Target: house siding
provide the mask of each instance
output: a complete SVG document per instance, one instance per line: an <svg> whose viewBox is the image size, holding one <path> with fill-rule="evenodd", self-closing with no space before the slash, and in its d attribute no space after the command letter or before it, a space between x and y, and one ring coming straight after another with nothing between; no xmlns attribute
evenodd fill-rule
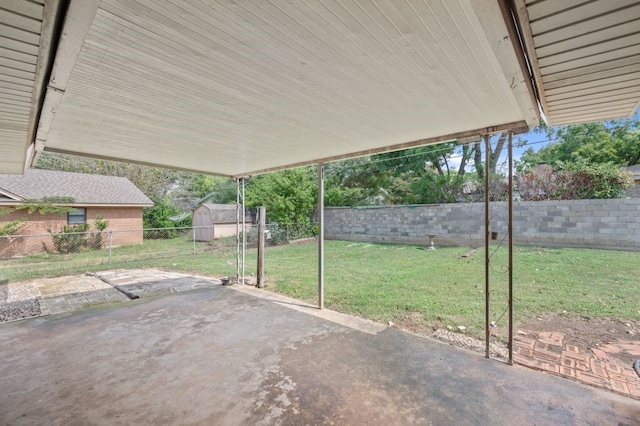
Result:
<svg viewBox="0 0 640 426"><path fill-rule="evenodd" d="M60 232L67 223L67 213L60 214L52 213L42 215L38 213L29 214L25 211L15 211L1 218L0 223L6 223L23 218L28 219L18 233L25 236L20 238L0 239L0 258L22 255L34 254L49 250L53 251L53 242L51 237L47 235L49 229L53 232ZM112 231L112 246L139 244L143 242L143 229L142 207L87 207L87 222L92 225L90 230L94 231L93 224L95 218L99 215L109 222L109 225L104 232ZM107 238L104 243L109 243Z"/></svg>

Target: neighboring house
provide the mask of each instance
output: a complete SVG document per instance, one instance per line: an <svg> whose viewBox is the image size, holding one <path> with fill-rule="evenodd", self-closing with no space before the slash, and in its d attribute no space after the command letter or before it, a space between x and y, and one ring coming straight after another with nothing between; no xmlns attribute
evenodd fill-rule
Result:
<svg viewBox="0 0 640 426"><path fill-rule="evenodd" d="M60 233L65 225L88 223L92 232L95 218L99 216L110 223L104 232L112 231L112 242L114 246L130 244L139 244L143 242L143 227L142 208L153 206L153 202L125 177L118 177L35 169L29 169L22 175L0 175L0 207L14 208L28 202L48 200L63 200L54 204L74 208L68 213L53 213L43 214L36 212L29 214L27 210L17 210L0 217L0 223L7 223L17 219L27 219L19 231L19 235L46 235L40 238L33 237L29 238L12 239L10 250L4 243L4 250L10 253L2 253L3 245L0 244L0 257L30 254L52 249L52 240L47 235L49 230Z"/></svg>
<svg viewBox="0 0 640 426"><path fill-rule="evenodd" d="M632 165L624 169L632 174L632 179L634 180L635 186L626 191L626 196L633 198L640 198L640 165Z"/></svg>
<svg viewBox="0 0 640 426"><path fill-rule="evenodd" d="M193 225L195 228L195 237L197 241L208 241L219 238L232 236L236 235L237 227L237 205L223 204L201 203L193 212ZM245 209L245 222L247 229L247 233L250 232L251 224L255 222L250 209Z"/></svg>

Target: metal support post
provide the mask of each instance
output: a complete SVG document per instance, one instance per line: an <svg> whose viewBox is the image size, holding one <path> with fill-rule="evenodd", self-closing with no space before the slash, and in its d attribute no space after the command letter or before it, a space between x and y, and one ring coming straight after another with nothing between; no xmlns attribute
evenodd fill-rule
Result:
<svg viewBox="0 0 640 426"><path fill-rule="evenodd" d="M484 135L485 145L485 187L484 185L485 193L485 357L490 358L490 284L490 276L489 272L490 258L489 246L490 230L489 228L490 224L489 208L490 196L489 192L490 188L489 182L490 178L491 154L489 135Z"/></svg>
<svg viewBox="0 0 640 426"><path fill-rule="evenodd" d="M256 284L258 288L264 288L264 265L265 243L266 212L265 206L260 206L262 207L258 207L258 242L257 253L257 280Z"/></svg>
<svg viewBox="0 0 640 426"><path fill-rule="evenodd" d="M512 142L513 133L510 131L508 138L508 159L509 163L508 178L508 233L509 237L508 248L509 253L508 260L508 317L508 335L509 364L513 366L513 140Z"/></svg>
<svg viewBox="0 0 640 426"><path fill-rule="evenodd" d="M109 264L113 263L112 262L112 257L113 239L113 232L111 229L109 232Z"/></svg>
<svg viewBox="0 0 640 426"><path fill-rule="evenodd" d="M236 282L240 282L240 181L236 178Z"/></svg>
<svg viewBox="0 0 640 426"><path fill-rule="evenodd" d="M241 193L242 201L242 284L245 284L245 272L246 250L246 241L247 237L246 232L246 218L245 211L246 213L245 198L245 178L243 177L241 181L242 189L242 195Z"/></svg>
<svg viewBox="0 0 640 426"><path fill-rule="evenodd" d="M324 188L324 164L320 163L318 166L318 305L319 309L324 309Z"/></svg>
<svg viewBox="0 0 640 426"><path fill-rule="evenodd" d="M194 257L196 253L196 228L194 225L192 228L192 250Z"/></svg>

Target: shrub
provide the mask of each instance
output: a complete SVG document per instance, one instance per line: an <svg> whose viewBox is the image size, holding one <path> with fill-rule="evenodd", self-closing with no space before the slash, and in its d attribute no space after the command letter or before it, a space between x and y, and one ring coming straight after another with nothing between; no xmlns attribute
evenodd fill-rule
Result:
<svg viewBox="0 0 640 426"><path fill-rule="evenodd" d="M623 171L617 166L613 164L588 164L585 162L577 162L568 165L564 170L569 176L565 185L563 199L599 199L620 198L624 196L624 192L634 184L629 173Z"/></svg>
<svg viewBox="0 0 640 426"><path fill-rule="evenodd" d="M102 215L97 215L94 221L94 227L96 231L88 236L88 246L95 250L101 249L103 244L103 231L108 227L109 223L108 221L103 219Z"/></svg>
<svg viewBox="0 0 640 426"><path fill-rule="evenodd" d="M168 229L156 229L159 228L173 228L183 226L190 226L191 218L188 216L179 220L174 220L175 217L180 217L182 212L175 202L166 196L164 197L153 197L154 207L143 209L144 235L144 239L156 239L175 238L179 236L178 230Z"/></svg>
<svg viewBox="0 0 640 426"><path fill-rule="evenodd" d="M88 245L87 232L89 228L89 224L68 225L64 225L62 230L59 234L54 232L49 229L47 230L52 236L54 246L59 253L64 254L77 252Z"/></svg>
<svg viewBox="0 0 640 426"><path fill-rule="evenodd" d="M624 191L632 186L633 182L629 173L623 171L617 166L613 164L588 164L585 160L565 164L559 163L555 169L547 165L537 168L529 173L521 174L516 177L516 183L521 199L527 201L554 200L593 199L619 198L624 196Z"/></svg>

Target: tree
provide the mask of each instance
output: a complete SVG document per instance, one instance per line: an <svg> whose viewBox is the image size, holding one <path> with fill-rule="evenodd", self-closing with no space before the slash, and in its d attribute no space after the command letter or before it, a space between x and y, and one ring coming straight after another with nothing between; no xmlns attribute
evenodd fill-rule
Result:
<svg viewBox="0 0 640 426"><path fill-rule="evenodd" d="M395 175L407 172L413 172L420 173L429 168L434 168L438 174L443 175L449 172L448 158L451 156L458 145L456 142L447 142L438 144L379 154L372 156L372 161L383 162L385 170L389 170Z"/></svg>
<svg viewBox="0 0 640 426"><path fill-rule="evenodd" d="M184 180L188 181L193 177L192 173L128 163L119 162L52 153L44 153L39 156L36 168L91 174L125 177L149 197L154 197L166 195L180 187Z"/></svg>
<svg viewBox="0 0 640 426"><path fill-rule="evenodd" d="M538 167L527 173L518 174L515 181L521 199L527 201L588 199L619 198L624 195L624 191L632 186L633 182L629 173L623 171L617 166L611 163L599 164L590 164L585 160L580 160L570 163L560 163L556 169L548 165Z"/></svg>
<svg viewBox="0 0 640 426"><path fill-rule="evenodd" d="M312 166L280 171L252 177L247 181L245 193L245 202L248 207L265 206L269 221L277 222L285 226L296 224L303 224L311 222L317 203L317 190L316 167Z"/></svg>
<svg viewBox="0 0 640 426"><path fill-rule="evenodd" d="M181 220L176 220L175 218L183 216L182 212L176 203L170 197L164 196L152 196L151 198L154 203L154 207L143 208L143 225L145 229L170 228L190 225L190 217L186 216ZM145 238L173 238L178 236L177 230L164 230L162 231L145 231Z"/></svg>
<svg viewBox="0 0 640 426"><path fill-rule="evenodd" d="M548 129L547 137L557 140L535 152L531 147L525 151L516 167L519 172L525 172L530 170L538 164L545 163L553 166L561 163L568 164L583 160L591 164L599 164L610 163L620 167L638 164L640 160L640 137L639 122L636 118L606 122L597 122L575 125L565 126L555 129Z"/></svg>
<svg viewBox="0 0 640 426"><path fill-rule="evenodd" d="M424 200L451 198L442 196L443 192L461 185L467 163L473 154L474 146L466 145L462 147L461 166L456 170L451 170L450 161L459 145L456 141L373 155L368 157L347 160L326 165L327 191L324 202L330 206L357 205L402 204L424 202L436 202ZM424 192L431 188L434 192L433 196L429 196Z"/></svg>
<svg viewBox="0 0 640 426"><path fill-rule="evenodd" d="M411 193L407 200L411 204L431 204L438 203L455 202L460 192L463 177L456 174L441 175L434 172L426 172L420 178L416 180L410 185Z"/></svg>
<svg viewBox="0 0 640 426"><path fill-rule="evenodd" d="M380 161L376 162L369 156L326 164L325 169L325 184L326 188L325 199L325 206L350 206L380 204L386 204L388 195L384 188L388 188L391 184L391 174L383 169Z"/></svg>
<svg viewBox="0 0 640 426"><path fill-rule="evenodd" d="M235 203L237 186L236 182L232 179L199 174L195 176L192 187L192 191L200 199L211 195L211 202L220 204Z"/></svg>
<svg viewBox="0 0 640 426"><path fill-rule="evenodd" d="M504 132L497 135L497 139L493 143L490 139L489 147L490 145L490 166L489 170L491 175L496 175L498 163L508 139L509 133ZM474 142L473 143L473 148L469 148L469 156L473 155L473 160L478 180L484 180L485 176L484 161L487 154L483 155L483 149L485 146L484 140L479 140ZM494 136L493 134L490 138Z"/></svg>

